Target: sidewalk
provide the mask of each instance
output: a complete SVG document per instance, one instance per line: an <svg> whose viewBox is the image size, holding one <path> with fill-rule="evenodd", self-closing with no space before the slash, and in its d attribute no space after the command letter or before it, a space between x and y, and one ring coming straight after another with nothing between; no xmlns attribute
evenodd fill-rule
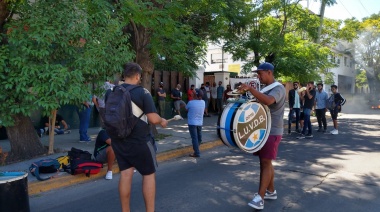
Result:
<svg viewBox="0 0 380 212"><path fill-rule="evenodd" d="M56 158L63 155L67 155L67 152L73 147L88 151L93 154L95 144L95 140L100 128L89 128L88 133L92 139L92 143L79 143L79 134L78 129L71 130L71 134L55 135L54 148L60 152L52 155L49 155L11 164L4 166L0 166L0 172L13 171L18 172L22 171L28 173L28 185L29 195L35 195L42 192L75 184L91 180L103 179L107 169L105 168L98 174L87 177L84 175L73 175L63 172L59 172L57 177L54 178L47 181L39 181L29 173L28 167L34 162L46 158ZM168 136L157 141L158 150L157 155L157 160L160 162L174 158L192 153L191 137L188 131L187 119L183 120L171 121L166 129L157 126L157 131L161 134ZM218 116L204 117L203 135L203 143L200 147L201 151L224 144L219 139L216 132L217 120ZM0 140L0 145L5 152L10 151L10 145L9 140ZM41 141L44 146L48 146L48 136L42 136ZM117 164L116 162L113 168L114 174L119 172ZM48 176L48 174L44 174L43 177Z"/></svg>
<svg viewBox="0 0 380 212"><path fill-rule="evenodd" d="M94 150L95 140L100 128L89 128L88 133L92 139L92 143L79 143L79 134L78 129L72 130L70 134L56 135L55 137L54 148L60 152L52 155L48 155L4 166L0 166L0 172L14 171L17 172L23 171L28 173L28 185L29 195L35 195L39 193L80 183L87 181L101 180L104 178L107 169L105 168L98 174L87 177L84 175L72 175L60 171L56 177L47 181L39 181L29 173L28 168L34 162L46 158L56 158L63 155L67 155L67 152L73 147L88 151L92 154ZM158 150L157 155L158 162L160 162L182 156L192 153L191 137L188 131L187 120L186 118L185 120L173 121L169 123L167 128L162 128L157 126L158 133L164 135L165 137L157 141ZM214 115L213 117L204 117L203 134L203 143L200 147L201 151L203 151L223 144L217 136L217 124L218 116ZM0 145L3 149L3 151L10 151L10 144L8 140L0 140ZM288 109L285 109L284 116L284 134L287 133L287 123ZM42 136L41 141L44 146L48 146L48 136ZM113 167L114 174L119 172L117 164L116 162ZM312 117L312 122L316 121L316 117Z"/></svg>

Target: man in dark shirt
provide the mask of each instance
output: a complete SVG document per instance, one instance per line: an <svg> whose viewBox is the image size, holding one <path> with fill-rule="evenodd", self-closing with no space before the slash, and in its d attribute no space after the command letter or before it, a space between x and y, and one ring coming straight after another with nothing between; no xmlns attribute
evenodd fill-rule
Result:
<svg viewBox="0 0 380 212"><path fill-rule="evenodd" d="M312 129L310 118L312 109L313 109L316 93L314 86L314 82L312 81L311 81L307 83L307 86L305 95L301 95L301 100L304 100L303 113L304 111L304 125L301 136L297 137L298 139L307 138L313 138ZM308 128L308 132L306 135L306 131Z"/></svg>
<svg viewBox="0 0 380 212"><path fill-rule="evenodd" d="M163 88L163 83L162 81L159 85L159 88L157 90L157 97L159 109L159 113L161 117L164 117L165 107L165 103L166 93L164 89Z"/></svg>
<svg viewBox="0 0 380 212"><path fill-rule="evenodd" d="M227 99L232 97L233 96L227 94L232 91L230 83L229 85L228 83L227 88L223 93L223 103L226 104L227 104Z"/></svg>
<svg viewBox="0 0 380 212"><path fill-rule="evenodd" d="M112 179L112 167L115 160L115 155L113 150L111 146L111 139L108 135L104 129L102 129L98 134L96 140L94 151L94 157L96 161L103 163L107 163L108 167L108 170L105 179L110 180Z"/></svg>
<svg viewBox="0 0 380 212"><path fill-rule="evenodd" d="M171 97L173 100L174 107L176 111L179 114L177 115L181 115L180 113L180 109L181 107L185 107L186 105L186 104L182 99L181 93L180 88L181 90L181 85L179 84L177 84L176 88L172 90L171 95Z"/></svg>
<svg viewBox="0 0 380 212"><path fill-rule="evenodd" d="M121 139L112 138L112 142L111 144L119 166L120 172L119 193L122 207L122 211L130 211L130 200L133 174L135 169L141 174L143 179L142 181L143 195L145 203L146 211L154 211L156 187L155 173L157 165L156 156L154 149L150 132L150 124L159 124L165 128L168 122L157 114L155 106L151 95L149 91L142 87L136 87L130 91L132 102L145 114L139 119L138 119L131 133L128 137ZM126 87L133 85L139 85L141 82L142 69L137 63L129 63L125 65L123 74L124 78L124 83L122 86Z"/></svg>

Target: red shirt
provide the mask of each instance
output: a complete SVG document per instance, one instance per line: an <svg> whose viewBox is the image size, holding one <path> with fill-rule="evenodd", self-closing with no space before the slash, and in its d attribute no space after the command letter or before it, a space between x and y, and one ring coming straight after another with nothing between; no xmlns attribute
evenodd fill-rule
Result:
<svg viewBox="0 0 380 212"><path fill-rule="evenodd" d="M195 99L193 97L194 92L195 94L195 90L188 89L187 93L188 99L188 101Z"/></svg>

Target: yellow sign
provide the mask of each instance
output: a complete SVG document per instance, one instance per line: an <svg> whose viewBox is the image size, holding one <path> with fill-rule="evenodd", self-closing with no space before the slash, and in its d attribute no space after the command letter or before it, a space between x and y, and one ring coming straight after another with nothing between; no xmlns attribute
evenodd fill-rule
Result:
<svg viewBox="0 0 380 212"><path fill-rule="evenodd" d="M231 72L240 73L240 64L229 64L228 67L228 72Z"/></svg>

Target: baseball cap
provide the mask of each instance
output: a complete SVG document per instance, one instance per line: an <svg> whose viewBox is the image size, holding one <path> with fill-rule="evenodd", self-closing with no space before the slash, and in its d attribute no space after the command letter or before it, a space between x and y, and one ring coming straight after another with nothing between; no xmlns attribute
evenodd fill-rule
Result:
<svg viewBox="0 0 380 212"><path fill-rule="evenodd" d="M270 63L267 62L260 64L257 69L257 71L264 70L269 70L273 72L274 70L274 66Z"/></svg>

